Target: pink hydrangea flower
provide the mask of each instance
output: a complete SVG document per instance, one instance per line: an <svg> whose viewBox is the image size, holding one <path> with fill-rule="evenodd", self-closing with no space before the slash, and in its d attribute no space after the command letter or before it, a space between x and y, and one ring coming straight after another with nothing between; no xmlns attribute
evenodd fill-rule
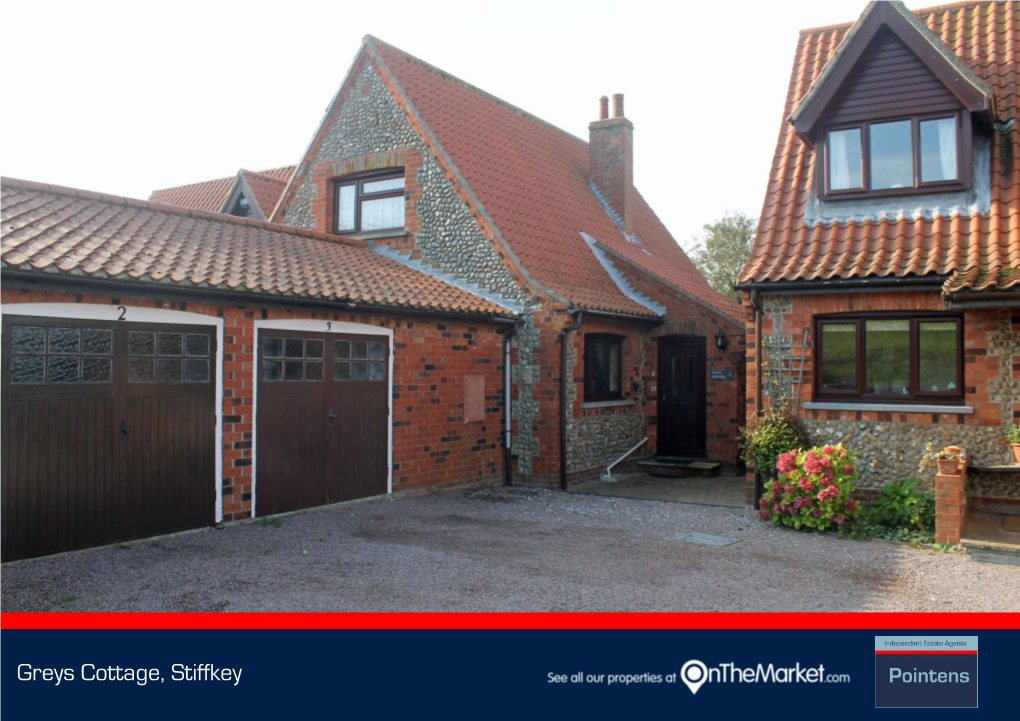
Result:
<svg viewBox="0 0 1020 721"><path fill-rule="evenodd" d="M758 513L759 518L764 521L771 520L772 516L767 510L761 509Z"/></svg>
<svg viewBox="0 0 1020 721"><path fill-rule="evenodd" d="M804 470L811 475L818 475L822 470L822 466L820 462L820 458L813 451L809 451L805 458L804 465Z"/></svg>
<svg viewBox="0 0 1020 721"><path fill-rule="evenodd" d="M801 489L805 492L809 493L813 492L815 487L813 483L810 478L804 476L799 482Z"/></svg>
<svg viewBox="0 0 1020 721"><path fill-rule="evenodd" d="M823 448L823 453L832 455L831 454L836 450L831 446L827 446Z"/></svg>
<svg viewBox="0 0 1020 721"><path fill-rule="evenodd" d="M848 511L853 512L857 511L857 503L852 498L847 500L846 505Z"/></svg>
<svg viewBox="0 0 1020 721"><path fill-rule="evenodd" d="M832 460L826 457L822 457L819 462L823 468L827 469L831 469L832 465Z"/></svg>
<svg viewBox="0 0 1020 721"><path fill-rule="evenodd" d="M787 475L796 468L796 454L791 452L781 454L777 462L776 466L780 473Z"/></svg>
<svg viewBox="0 0 1020 721"><path fill-rule="evenodd" d="M822 511L823 510L816 508L812 511L812 515L816 517L820 517L822 515Z"/></svg>
<svg viewBox="0 0 1020 721"><path fill-rule="evenodd" d="M840 524L840 525L844 523L845 519L842 515L838 514L834 517L834 519L835 523Z"/></svg>
<svg viewBox="0 0 1020 721"><path fill-rule="evenodd" d="M844 465L842 471L844 475L849 475L853 474L855 469L852 465L848 464Z"/></svg>

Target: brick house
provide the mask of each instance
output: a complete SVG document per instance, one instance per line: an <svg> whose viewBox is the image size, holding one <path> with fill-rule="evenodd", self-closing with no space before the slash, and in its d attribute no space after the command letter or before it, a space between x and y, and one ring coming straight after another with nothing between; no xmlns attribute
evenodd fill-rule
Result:
<svg viewBox="0 0 1020 721"><path fill-rule="evenodd" d="M969 491L973 503L1020 509L1020 480L1010 469L1006 430L1020 418L1020 147L1015 49L1020 41L1020 4L1003 2L969 2L910 12L901 3L873 2L855 23L801 31L757 239L740 280L746 317L748 413L784 397L816 443L841 441L860 453L863 489L915 477L926 444L965 446L970 456Z"/></svg>
<svg viewBox="0 0 1020 721"><path fill-rule="evenodd" d="M602 100L588 143L372 37L366 38L299 164L158 191L141 201L11 179L3 180L3 429L4 559L19 558L358 498L508 482L554 488L591 477L646 437L640 452L738 464L736 432L743 419L744 338L741 306L711 289L633 186L633 126L623 115L623 96Z"/></svg>

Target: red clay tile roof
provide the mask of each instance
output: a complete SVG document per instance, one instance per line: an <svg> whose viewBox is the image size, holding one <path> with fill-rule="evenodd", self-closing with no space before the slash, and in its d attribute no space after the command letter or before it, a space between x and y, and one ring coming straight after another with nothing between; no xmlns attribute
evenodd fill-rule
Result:
<svg viewBox="0 0 1020 721"><path fill-rule="evenodd" d="M386 307L495 316L511 316L510 312L486 300L379 255L360 241L196 210L5 178L0 179L1 230L0 253L3 270L175 285L214 291L230 291L357 303Z"/></svg>
<svg viewBox="0 0 1020 721"><path fill-rule="evenodd" d="M237 179L235 176L153 191L148 201L212 212L220 212ZM282 180L284 185L294 172L295 166L287 166L258 172L259 174L275 180ZM267 216L271 213L276 200L274 200L268 209L263 208Z"/></svg>
<svg viewBox="0 0 1020 721"><path fill-rule="evenodd" d="M265 219L270 217L287 184L290 176L283 178L274 177L269 174L243 170L239 172L244 177L254 196L248 199L250 203L255 202Z"/></svg>
<svg viewBox="0 0 1020 721"><path fill-rule="evenodd" d="M623 295L579 234L583 231L633 263L648 270L734 320L742 317L740 306L711 288L642 197L638 199L634 229L642 245L629 243L588 185L589 144L404 52L372 37L367 42L414 106L527 271L541 284L581 308L647 316L652 312Z"/></svg>
<svg viewBox="0 0 1020 721"><path fill-rule="evenodd" d="M739 279L744 282L863 278L870 276L950 276L943 289L947 291L1003 289L1016 286L1020 259L1020 161L1020 98L1017 65L1020 54L1020 2L971 2L914 11L918 18L983 81L993 90L999 120L1013 122L993 143L990 211L982 215L926 218L905 218L808 226L804 215L813 179L815 155L795 135L788 118L817 79L854 23L803 31L799 39L779 138L754 249Z"/></svg>

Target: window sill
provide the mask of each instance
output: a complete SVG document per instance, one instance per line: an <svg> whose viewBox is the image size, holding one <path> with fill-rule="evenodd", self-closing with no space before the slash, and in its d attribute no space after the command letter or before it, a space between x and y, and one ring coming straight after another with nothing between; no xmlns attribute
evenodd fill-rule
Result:
<svg viewBox="0 0 1020 721"><path fill-rule="evenodd" d="M872 412L925 413L938 414L953 414L972 415L974 411L973 407L967 406L947 405L913 404L857 402L810 402L802 404L805 410L826 410Z"/></svg>
<svg viewBox="0 0 1020 721"><path fill-rule="evenodd" d="M391 230L389 231L379 231L356 233L338 233L344 237L366 241L370 241L386 239L393 239L407 237L410 231L404 230Z"/></svg>
<svg viewBox="0 0 1020 721"><path fill-rule="evenodd" d="M582 409L594 409L620 407L627 407L635 405L636 401L633 399L623 399L619 400L604 401L592 402L584 402L580 405Z"/></svg>

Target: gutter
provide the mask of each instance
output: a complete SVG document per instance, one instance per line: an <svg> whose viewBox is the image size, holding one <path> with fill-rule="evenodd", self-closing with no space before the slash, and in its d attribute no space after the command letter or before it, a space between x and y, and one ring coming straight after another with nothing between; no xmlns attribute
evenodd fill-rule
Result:
<svg viewBox="0 0 1020 721"><path fill-rule="evenodd" d="M864 292L880 288L886 290L928 290L941 291L943 284L949 276L909 276L907 277L879 278L863 278L819 280L808 281L804 280L751 282L736 285L734 289L763 293L790 294L800 294L824 292L843 293Z"/></svg>
<svg viewBox="0 0 1020 721"><path fill-rule="evenodd" d="M512 356L512 339L518 334L522 321L517 321L507 333L504 338L504 392L505 414L504 443L504 486L508 487L512 486L512 410L511 406L512 384L511 364Z"/></svg>
<svg viewBox="0 0 1020 721"><path fill-rule="evenodd" d="M112 280L54 274L43 276L37 273L26 273L3 269L0 273L0 279L20 289L44 288L73 293L69 288L82 287L93 292L114 294L121 293L137 298L164 299L168 296L208 303L243 305L249 307L283 305L324 308L335 311L360 311L394 315L405 315L503 323L516 323L517 319L512 315L498 316L481 313L476 314L453 311L429 310L400 306L390 306L375 304L294 296L273 296L249 292L227 291L205 288L185 288L180 286Z"/></svg>
<svg viewBox="0 0 1020 721"><path fill-rule="evenodd" d="M567 348L568 336L579 329L582 323L584 311L572 309L568 312L577 314L575 323L563 330L560 334L561 349L560 370L560 386L559 390L560 402L560 434L560 489L566 491L568 486L567 479L567 460L566 456L567 450L566 436L567 416L568 410L566 402L566 384Z"/></svg>
<svg viewBox="0 0 1020 721"><path fill-rule="evenodd" d="M945 301L946 305L961 308L992 308L1020 306L1020 291L994 291L992 292L979 292L947 294Z"/></svg>

